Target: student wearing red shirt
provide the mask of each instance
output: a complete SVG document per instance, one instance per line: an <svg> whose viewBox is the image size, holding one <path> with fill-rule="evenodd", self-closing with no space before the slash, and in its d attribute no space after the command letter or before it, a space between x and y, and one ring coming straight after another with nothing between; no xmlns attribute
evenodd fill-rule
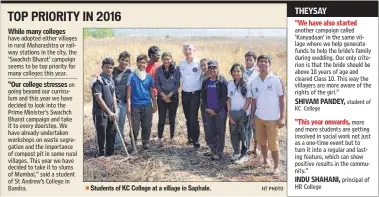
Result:
<svg viewBox="0 0 379 197"><path fill-rule="evenodd" d="M160 60L161 52L160 48L157 46L152 46L148 49L148 53L149 59L148 64L146 68L146 72L152 76L155 84L156 72L157 68L159 68L161 64L159 60ZM156 100L157 99L158 93L158 91L155 85L154 86L153 90L154 94ZM166 122L166 124L169 124L169 115L167 111Z"/></svg>
<svg viewBox="0 0 379 197"><path fill-rule="evenodd" d="M149 60L146 68L146 72L152 76L155 84L156 69L159 67L160 54L161 56L159 47L155 46L151 46L148 50L148 52ZM156 88L154 86L153 90L154 92L154 96L157 97L158 92Z"/></svg>

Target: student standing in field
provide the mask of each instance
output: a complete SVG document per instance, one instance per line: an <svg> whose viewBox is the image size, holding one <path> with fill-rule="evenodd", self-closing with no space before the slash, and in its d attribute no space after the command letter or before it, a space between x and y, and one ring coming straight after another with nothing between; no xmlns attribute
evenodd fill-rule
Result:
<svg viewBox="0 0 379 197"><path fill-rule="evenodd" d="M200 60L201 70L202 70L201 77L201 82L203 82L209 76L208 73L208 59L206 58L204 58ZM205 120L205 108L203 103L201 101L201 105L200 107L202 119L204 132L205 140L208 147L209 149L209 144L207 136L208 136L207 131L207 124Z"/></svg>
<svg viewBox="0 0 379 197"><path fill-rule="evenodd" d="M246 82L247 81L248 85L249 87L251 83L259 74L259 70L256 64L257 60L257 56L255 52L250 51L245 54L245 62L246 66L244 74L244 78ZM256 139L256 135L255 128L250 126L251 115L249 113L246 118L244 125L245 129L246 141L246 146L249 152L250 148L251 140L253 134L254 142L254 148L252 152L255 156L256 154L257 144Z"/></svg>
<svg viewBox="0 0 379 197"><path fill-rule="evenodd" d="M245 55L245 62L246 66L244 74L245 79L246 79L250 82L259 75L259 68L257 65L257 55L256 53L252 51L248 51Z"/></svg>
<svg viewBox="0 0 379 197"><path fill-rule="evenodd" d="M180 74L179 70L176 66L171 54L165 51L162 55L162 60L163 64L157 69L155 82L158 93L157 101L158 105L158 113L159 117L158 126L158 141L161 145L163 141L163 133L165 122L166 116L166 112L169 112L170 136L171 142L173 142L175 135L175 122L178 105L179 99L178 91L180 84Z"/></svg>
<svg viewBox="0 0 379 197"><path fill-rule="evenodd" d="M112 73L112 77L114 81L116 89L117 106L117 110L118 114L117 113L118 121L118 126L122 135L122 139L126 142L124 129L126 121L125 121L127 116L126 91L126 85L128 77L131 72L130 65L130 56L129 52L125 51L124 51L119 54L118 63L119 61L119 66L114 68ZM116 134L115 147L115 149L121 147L121 140L120 136ZM91 80L90 85L91 89L96 80L97 80L101 78L99 74L95 74Z"/></svg>
<svg viewBox="0 0 379 197"><path fill-rule="evenodd" d="M159 47L155 46L151 46L148 50L149 61L148 61L146 69L146 72L152 76L155 83L155 81L156 71L159 66L160 54L161 51ZM153 88L154 92L154 94L155 98L158 94L158 92L156 88L156 87Z"/></svg>
<svg viewBox="0 0 379 197"><path fill-rule="evenodd" d="M247 161L247 146L245 130L245 126L244 124L248 115L250 115L251 91L249 91L249 87L247 82L243 78L244 69L243 65L237 63L232 66L230 70L233 80L229 81L227 88L228 92L227 108L228 110L229 123L231 142L234 150L234 154L231 158L232 161L236 161L237 164L241 164Z"/></svg>
<svg viewBox="0 0 379 197"><path fill-rule="evenodd" d="M155 81L156 77L156 71L160 65L160 59L161 51L159 47L157 46L151 46L148 50L148 52L149 60L145 71L153 77L154 85L155 85ZM158 93L156 86L155 86L154 87L154 95L155 99L157 99ZM169 123L169 119L168 112L166 118L166 123Z"/></svg>
<svg viewBox="0 0 379 197"><path fill-rule="evenodd" d="M126 141L125 136L124 126L127 121L125 121L127 116L128 116L127 112L127 108L128 106L126 102L127 97L126 94L126 86L128 78L131 72L132 72L130 68L130 54L126 51L124 51L119 54L119 66L114 68L112 75L115 83L116 89L116 94L118 110L118 126L122 135L122 140L118 134L117 136L116 134L115 148L117 148L121 147L121 140ZM131 125L128 124L130 128Z"/></svg>
<svg viewBox="0 0 379 197"><path fill-rule="evenodd" d="M138 138L139 131L141 126L142 130L141 132L142 138L143 148L148 150L151 132L152 122L152 115L156 112L157 108L157 102L154 96L154 84L153 79L151 75L146 73L146 67L148 59L147 55L139 55L137 58L137 65L138 69L134 72L130 74L127 84L127 94L128 112L132 120L132 128L134 136L134 139L131 138L132 143L136 143ZM136 152L138 150L133 150L132 154Z"/></svg>
<svg viewBox="0 0 379 197"><path fill-rule="evenodd" d="M280 174L279 165L279 149L278 128L282 128L285 124L284 117L284 99L285 91L280 77L270 71L271 65L271 57L264 55L260 55L258 58L258 64L260 72L259 76L252 81L252 88L251 88L253 96L251 110L255 112L255 123L252 118L251 124L255 124L258 145L260 145L263 157L263 164L260 166L264 168L269 168L268 157L268 150L272 151L271 152L274 163L274 169L272 173L275 177Z"/></svg>
<svg viewBox="0 0 379 197"><path fill-rule="evenodd" d="M208 61L210 61L206 58L204 58L200 60L201 72L201 80L202 82L207 78L209 77L208 66Z"/></svg>
<svg viewBox="0 0 379 197"><path fill-rule="evenodd" d="M209 146L211 150L210 152L203 154L206 156L212 156L212 160L220 160L225 157L223 153L225 144L225 132L226 126L227 108L226 104L227 96L227 82L225 78L219 74L218 69L218 65L217 61L211 60L208 63L209 77L204 80L202 84L202 104L204 105L206 122L207 126L206 139L208 139Z"/></svg>
<svg viewBox="0 0 379 197"><path fill-rule="evenodd" d="M199 137L200 133L198 117L198 113L200 105L201 81L201 70L200 61L192 55L195 53L195 48L192 44L186 43L182 47L185 58L179 64L180 72L182 80L182 105L186 120L187 130L188 144L192 144L197 151L200 147Z"/></svg>
<svg viewBox="0 0 379 197"><path fill-rule="evenodd" d="M99 152L98 156L109 156L113 155L114 151L115 136L116 132L115 124L117 120L117 104L115 92L115 86L114 82L112 78L112 73L114 65L113 59L109 58L105 58L102 62L102 72L99 77L92 86L93 102L93 110L94 122L96 127L97 137Z"/></svg>

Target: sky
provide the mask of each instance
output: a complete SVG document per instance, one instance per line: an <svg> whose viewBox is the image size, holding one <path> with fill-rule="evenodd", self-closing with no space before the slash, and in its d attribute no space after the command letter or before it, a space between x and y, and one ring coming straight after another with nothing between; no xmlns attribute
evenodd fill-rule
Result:
<svg viewBox="0 0 379 197"><path fill-rule="evenodd" d="M286 37L286 29L114 29L117 37L118 35L123 36L167 36L165 35L172 36L271 36Z"/></svg>

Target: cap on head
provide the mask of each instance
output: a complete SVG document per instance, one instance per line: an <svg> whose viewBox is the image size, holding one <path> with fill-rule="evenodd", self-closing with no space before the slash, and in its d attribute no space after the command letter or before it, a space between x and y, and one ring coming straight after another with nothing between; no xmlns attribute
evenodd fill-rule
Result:
<svg viewBox="0 0 379 197"><path fill-rule="evenodd" d="M218 62L215 60L209 60L208 63L208 69L210 67L214 67L218 68Z"/></svg>

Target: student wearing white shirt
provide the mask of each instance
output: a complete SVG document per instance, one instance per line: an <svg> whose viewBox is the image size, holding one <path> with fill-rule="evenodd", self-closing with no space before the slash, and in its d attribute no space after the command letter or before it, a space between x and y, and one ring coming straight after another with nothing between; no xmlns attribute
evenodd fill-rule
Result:
<svg viewBox="0 0 379 197"><path fill-rule="evenodd" d="M268 150L270 150L274 161L274 169L272 175L276 176L280 174L279 165L279 151L278 128L282 128L285 124L284 117L284 97L285 91L280 77L270 71L271 63L271 57L264 55L260 55L258 58L258 64L260 72L259 76L252 81L251 88L253 96L251 110L255 112L255 120L251 119L251 124L255 126L256 130L257 142L261 147L263 158L263 163L260 167L266 168L270 167L267 159L268 157Z"/></svg>
<svg viewBox="0 0 379 197"><path fill-rule="evenodd" d="M259 69L257 66L257 56L255 52L249 51L245 54L245 61L246 67L244 73L244 77L249 83L259 75Z"/></svg>
<svg viewBox="0 0 379 197"><path fill-rule="evenodd" d="M199 139L200 131L198 117L198 113L200 105L200 98L202 81L201 80L201 76L202 72L200 64L200 60L194 57L193 54L195 52L195 48L192 44L186 43L183 46L183 52L185 56L184 60L180 61L179 66L180 73L182 81L182 105L186 120L188 144L193 144L194 148L198 150L200 147Z"/></svg>
<svg viewBox="0 0 379 197"><path fill-rule="evenodd" d="M233 80L229 81L227 86L228 92L227 108L228 110L229 123L231 142L234 150L234 154L231 158L232 161L236 161L237 164L241 164L247 161L247 146L245 128L246 117L250 115L250 104L252 95L247 82L243 78L243 73L244 69L243 65L236 63L231 67L230 73L233 77Z"/></svg>
<svg viewBox="0 0 379 197"><path fill-rule="evenodd" d="M254 80L259 74L259 70L256 64L257 60L257 56L255 52L249 51L245 54L245 64L246 66L244 74L244 78L247 83L250 84L252 80ZM250 126L251 116L252 115L248 115L245 122L245 130L247 146L248 151L249 153L252 135L253 133L254 143L254 148L252 152L256 157L257 152L256 151L257 147L256 136L255 128Z"/></svg>

